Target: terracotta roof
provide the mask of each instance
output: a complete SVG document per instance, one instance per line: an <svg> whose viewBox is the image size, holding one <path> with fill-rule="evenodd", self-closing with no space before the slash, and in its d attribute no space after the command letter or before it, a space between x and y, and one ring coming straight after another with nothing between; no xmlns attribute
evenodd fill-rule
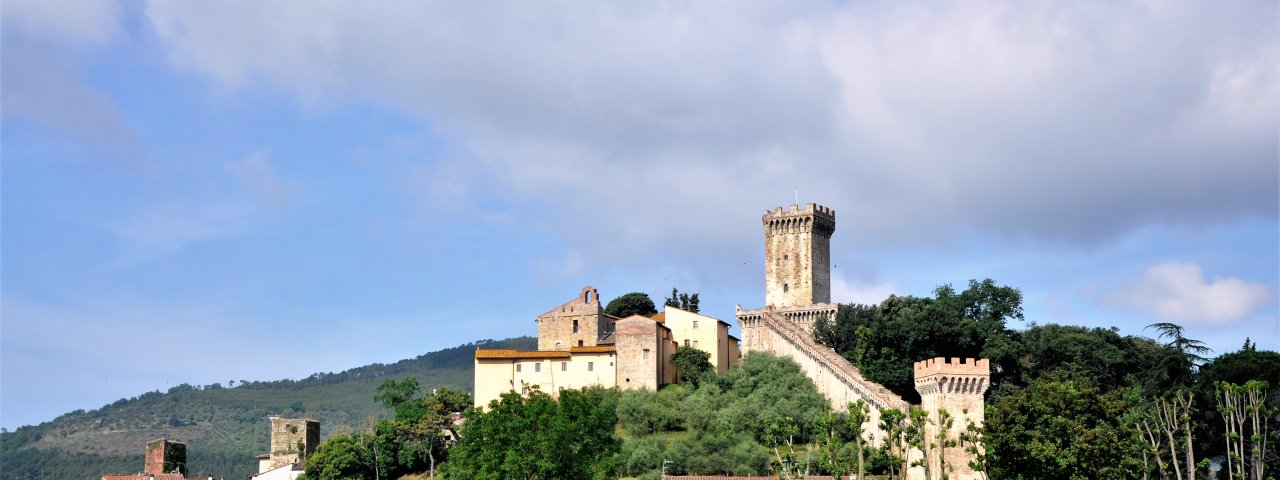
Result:
<svg viewBox="0 0 1280 480"><path fill-rule="evenodd" d="M570 353L566 351L519 351L511 349L476 349L476 359L506 359L529 358L566 358L570 356Z"/></svg>
<svg viewBox="0 0 1280 480"><path fill-rule="evenodd" d="M606 346L595 346L573 347L570 350L571 353L595 353L612 352L616 351L616 346L608 345Z"/></svg>
<svg viewBox="0 0 1280 480"><path fill-rule="evenodd" d="M654 320L658 322L664 322L665 320L665 311L656 314L651 317Z"/></svg>

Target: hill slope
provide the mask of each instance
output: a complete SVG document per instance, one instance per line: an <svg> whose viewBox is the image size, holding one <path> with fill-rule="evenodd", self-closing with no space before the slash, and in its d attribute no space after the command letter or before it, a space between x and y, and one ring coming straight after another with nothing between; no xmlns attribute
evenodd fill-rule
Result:
<svg viewBox="0 0 1280 480"><path fill-rule="evenodd" d="M188 442L188 462L191 473L213 474L218 478L244 479L256 472L256 455L267 451L269 438L268 414L278 414L288 417L308 417L320 420L322 437L370 424L388 412L372 399L376 387L388 379L416 377L426 390L440 385L473 390L474 352L476 348L536 349L536 338L521 337L497 341L487 340L446 349L390 364L373 364L337 373L318 373L304 379L263 382L247 382L230 389L216 384L199 388L183 384L164 392L148 392L131 399L122 399L95 411L74 411L53 420L0 435L0 477L8 479L32 478L97 479L104 473L134 473L142 470L144 443L162 437Z"/></svg>

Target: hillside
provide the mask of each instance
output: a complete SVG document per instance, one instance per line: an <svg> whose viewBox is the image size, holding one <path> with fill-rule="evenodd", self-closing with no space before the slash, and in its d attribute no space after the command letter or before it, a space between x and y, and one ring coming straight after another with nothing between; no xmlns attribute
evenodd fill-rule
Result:
<svg viewBox="0 0 1280 480"><path fill-rule="evenodd" d="M76 410L48 422L0 435L0 477L7 479L35 478L96 479L103 473L133 473L141 470L144 444L151 439L165 437L187 442L189 468L192 473L212 473L218 478L246 478L255 472L255 456L267 450L269 431L268 414L278 414L289 417L311 417L320 421L322 438L371 423L388 413L371 399L377 386L388 379L416 377L426 390L439 385L472 390L475 348L536 349L536 339L529 336L496 341L488 340L454 347L389 364L373 364L335 373L316 373L304 379L263 382L246 382L232 386L212 385L199 387L182 384L166 392L152 391L90 411Z"/></svg>

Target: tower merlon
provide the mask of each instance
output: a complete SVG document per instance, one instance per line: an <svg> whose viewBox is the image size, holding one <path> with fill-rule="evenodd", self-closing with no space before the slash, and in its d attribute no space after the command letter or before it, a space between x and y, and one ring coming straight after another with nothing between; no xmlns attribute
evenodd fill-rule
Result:
<svg viewBox="0 0 1280 480"><path fill-rule="evenodd" d="M936 357L936 358L919 361L914 363L914 375L916 380L939 375L966 375L990 377L989 359L976 358Z"/></svg>

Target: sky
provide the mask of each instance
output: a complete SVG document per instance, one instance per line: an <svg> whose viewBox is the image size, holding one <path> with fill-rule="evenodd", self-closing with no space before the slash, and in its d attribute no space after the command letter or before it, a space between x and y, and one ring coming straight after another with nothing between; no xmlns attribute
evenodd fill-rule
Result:
<svg viewBox="0 0 1280 480"><path fill-rule="evenodd" d="M812 201L836 210L837 226L831 244L833 301L877 303L891 294L929 296L936 286L987 278L1022 290L1027 322L1116 327L1124 334L1152 336L1149 323L1176 322L1219 354L1237 350L1249 336L1262 348L1280 350L1280 29L1277 2L1080 1L721 1L595 2L89 1L6 0L2 5L2 224L0 233L0 425L9 429L174 385L290 378L407 358L476 340L536 334L533 318L593 285L606 300L636 290L659 300L673 289L700 293L704 313L732 322L734 307L759 308L764 300L762 213L773 207Z"/></svg>

